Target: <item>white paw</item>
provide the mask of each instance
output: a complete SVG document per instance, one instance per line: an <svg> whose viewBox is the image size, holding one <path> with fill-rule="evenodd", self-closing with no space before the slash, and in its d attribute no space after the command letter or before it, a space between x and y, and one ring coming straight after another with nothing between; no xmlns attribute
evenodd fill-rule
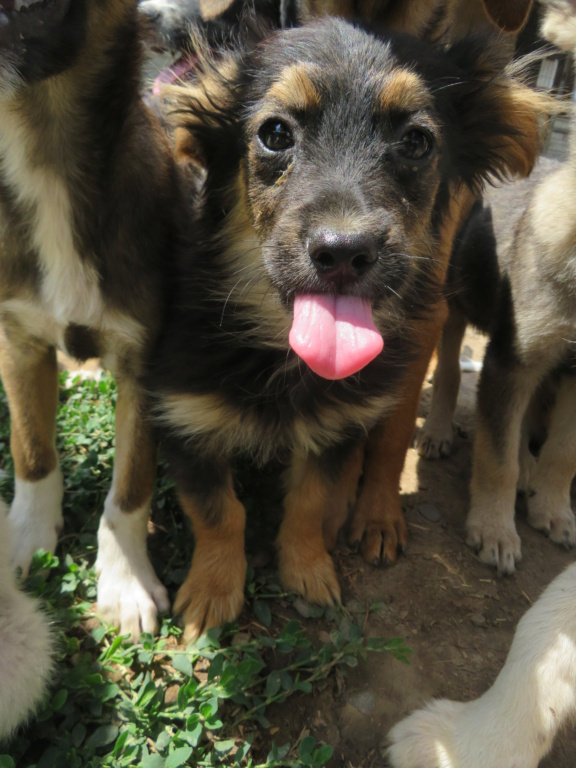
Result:
<svg viewBox="0 0 576 768"><path fill-rule="evenodd" d="M388 746L386 753L391 768L537 768L540 758L548 751L550 744L548 740L541 741L536 722L531 719L531 708L525 710L512 699L503 700L507 692L493 688L478 699L464 703L445 700L432 701L424 708L416 711L393 727L387 736ZM526 692L520 688L521 701L526 703Z"/></svg>
<svg viewBox="0 0 576 768"><path fill-rule="evenodd" d="M119 510L107 498L104 515L101 520L98 533L99 550L96 565L98 576L98 612L104 620L119 627L120 634L129 634L135 642L142 632L155 633L157 626L157 614L169 610L169 600L166 590L157 577L147 555L146 542L148 508L128 513Z"/></svg>
<svg viewBox="0 0 576 768"><path fill-rule="evenodd" d="M430 424L428 419L423 428L421 433L417 439L417 449L420 456L427 459L433 460L447 457L451 454L453 441L453 429L451 423L439 425L440 424Z"/></svg>
<svg viewBox="0 0 576 768"><path fill-rule="evenodd" d="M44 479L34 482L15 479L15 494L8 517L11 531L11 560L14 565L21 568L24 576L28 574L33 555L39 548L53 553L56 548L58 536L63 524L62 510L63 482L61 471L58 467Z"/></svg>
<svg viewBox="0 0 576 768"><path fill-rule="evenodd" d="M559 494L538 491L528 497L528 522L533 527L544 532L551 540L568 548L573 547L576 543L576 521L570 505L570 498L565 499Z"/></svg>
<svg viewBox="0 0 576 768"><path fill-rule="evenodd" d="M467 544L476 550L481 561L496 568L499 574L509 575L513 573L517 564L521 559L521 541L516 531L514 520L508 521L495 522L491 519L486 520L471 511L466 524L467 536L466 540Z"/></svg>
<svg viewBox="0 0 576 768"><path fill-rule="evenodd" d="M389 746L386 754L391 768L473 768L459 759L455 743L454 734L458 715L466 704L445 700L431 702L426 708L416 711L393 727L388 735Z"/></svg>

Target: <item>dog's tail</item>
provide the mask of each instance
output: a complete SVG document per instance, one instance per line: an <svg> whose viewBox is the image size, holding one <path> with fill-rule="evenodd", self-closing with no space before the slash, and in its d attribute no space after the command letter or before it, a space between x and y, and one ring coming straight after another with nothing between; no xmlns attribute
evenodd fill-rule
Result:
<svg viewBox="0 0 576 768"><path fill-rule="evenodd" d="M0 742L10 737L18 727L36 711L53 673L53 656L54 642L48 618L40 609L38 601L27 595L18 588L10 561L9 533L4 504L0 501Z"/></svg>
<svg viewBox="0 0 576 768"><path fill-rule="evenodd" d="M542 34L544 38L562 50L568 52L576 52L576 0L540 0L543 10L541 29Z"/></svg>

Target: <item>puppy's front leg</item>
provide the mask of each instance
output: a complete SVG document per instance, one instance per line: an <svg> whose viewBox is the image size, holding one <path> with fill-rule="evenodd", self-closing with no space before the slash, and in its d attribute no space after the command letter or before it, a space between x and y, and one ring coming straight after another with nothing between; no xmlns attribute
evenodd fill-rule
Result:
<svg viewBox="0 0 576 768"><path fill-rule="evenodd" d="M103 618L119 626L121 633L128 633L136 640L142 631L155 632L158 613L169 609L167 592L154 572L146 551L147 527L156 472L156 444L146 420L144 395L136 381L130 377L117 375L118 395L116 410L115 454L113 483L106 499L98 533L98 554L96 565L98 576L98 609Z"/></svg>
<svg viewBox="0 0 576 768"><path fill-rule="evenodd" d="M576 565L572 565L552 583L519 623L506 663L492 688L477 700L466 703L443 700L434 701L403 720L390 731L388 757L392 768L535 768L550 749L556 732L576 714Z"/></svg>
<svg viewBox="0 0 576 768"><path fill-rule="evenodd" d="M244 508L234 491L230 467L225 462L196 457L191 450L184 461L182 455L170 460L175 473L180 501L184 511L191 520L195 541L194 553L190 570L178 593L174 608L176 612L182 614L185 627L185 640L190 643L208 629L236 619L243 608L246 564L244 532L246 516Z"/></svg>
<svg viewBox="0 0 576 768"><path fill-rule="evenodd" d="M407 531L399 495L401 474L404 466L405 458L413 436L423 380L431 357L441 332L446 310L445 303L440 302L431 317L417 329L416 336L419 340L419 355L407 368L397 388L399 399L388 414L371 430L366 446L364 468L364 480L350 528L349 539L352 546L360 546L364 557L367 561L376 565L380 563L388 564L395 561L398 551L403 551L407 543Z"/></svg>
<svg viewBox="0 0 576 768"><path fill-rule="evenodd" d="M327 450L319 457L308 455L294 455L285 478L287 491L284 503L284 514L277 541L280 574L283 585L288 589L298 592L311 602L322 604L340 603L340 590L333 561L326 548L334 548L339 528L344 524L357 492L358 482L362 469L363 445L355 441L346 441Z"/></svg>
<svg viewBox="0 0 576 768"><path fill-rule="evenodd" d="M56 416L58 397L58 375L55 349L23 335L21 329L3 329L0 341L0 370L9 405L11 422L11 449L15 467L15 495L10 509L9 520L12 533L11 559L26 575L34 552L38 549L54 552L58 534L63 524L62 511L63 483L55 446Z"/></svg>
<svg viewBox="0 0 576 768"><path fill-rule="evenodd" d="M471 505L466 523L468 544L477 550L482 561L497 568L499 573L508 574L514 572L516 564L521 558L521 543L514 524L516 490L519 476L519 453L522 422L531 397L546 369L536 364L526 365L519 363L513 349L502 350L502 341L497 338L491 341L487 349L479 382L476 436L474 445L471 487Z"/></svg>
<svg viewBox="0 0 576 768"><path fill-rule="evenodd" d="M529 481L528 508L528 522L534 527L547 533L554 542L571 548L576 542L576 522L571 507L571 485L576 472L576 376L564 376L561 381L555 406L553 410L548 436L542 448Z"/></svg>

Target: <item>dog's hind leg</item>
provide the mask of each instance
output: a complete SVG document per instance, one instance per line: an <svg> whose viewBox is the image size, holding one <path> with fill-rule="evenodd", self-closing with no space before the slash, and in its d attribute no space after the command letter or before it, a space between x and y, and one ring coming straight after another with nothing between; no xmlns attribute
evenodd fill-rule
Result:
<svg viewBox="0 0 576 768"><path fill-rule="evenodd" d="M98 576L98 610L104 619L119 626L122 634L128 633L136 640L142 631L155 632L157 613L168 610L169 602L166 590L157 577L146 552L147 527L156 472L156 445L146 419L144 396L140 388L133 378L120 375L117 379L118 395L116 410L116 446L112 486L106 499L98 533L98 554L96 565Z"/></svg>
<svg viewBox="0 0 576 768"><path fill-rule="evenodd" d="M26 576L34 552L38 549L54 552L58 535L63 523L62 512L63 483L55 446L56 416L58 397L58 377L55 348L4 329L0 341L0 370L9 405L11 422L11 449L15 467L15 493L9 516L12 535L11 560Z"/></svg>
<svg viewBox="0 0 576 768"><path fill-rule="evenodd" d="M576 472L576 376L564 376L561 381L552 415L548 436L543 446L530 478L530 486L528 496L528 522L535 528L544 531L555 542L571 548L576 542L576 527L574 514L571 508L571 484Z"/></svg>
<svg viewBox="0 0 576 768"><path fill-rule="evenodd" d="M462 342L467 324L465 317L456 307L450 307L450 312L444 327L438 350L438 360L433 379L432 397L429 412L417 442L418 453L426 459L436 459L448 456L451 452L453 437L453 420L461 378L459 361Z"/></svg>
<svg viewBox="0 0 576 768"><path fill-rule="evenodd" d="M386 755L393 768L535 768L550 749L554 738L559 729L576 715L576 564L557 577L519 623L506 663L493 686L479 699L466 703L443 700L433 701L425 708L415 712L395 726L388 735L390 745Z"/></svg>
<svg viewBox="0 0 576 768"><path fill-rule="evenodd" d="M343 455L337 446L319 458L309 456L295 455L286 476L287 492L284 503L284 514L277 541L280 576L284 587L299 593L311 602L322 604L332 604L340 601L340 590L333 561L326 548L325 535L329 546L334 546L338 524L343 523L347 515L349 503L354 494L361 468L361 448L346 447ZM334 526L329 520L334 514Z"/></svg>

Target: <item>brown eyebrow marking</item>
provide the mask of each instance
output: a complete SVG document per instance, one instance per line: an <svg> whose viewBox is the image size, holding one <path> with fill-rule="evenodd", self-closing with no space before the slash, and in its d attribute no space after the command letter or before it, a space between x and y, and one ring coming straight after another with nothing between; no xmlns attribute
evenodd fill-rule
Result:
<svg viewBox="0 0 576 768"><path fill-rule="evenodd" d="M315 68L309 65L295 64L289 66L282 71L279 78L270 88L267 93L267 97L277 100L285 107L300 110L312 109L320 106L321 98L319 93L311 79L311 75Z"/></svg>
<svg viewBox="0 0 576 768"><path fill-rule="evenodd" d="M383 112L397 111L402 112L412 112L432 106L432 99L426 88L424 83L418 75L408 70L399 70L387 76L382 83L377 101L380 108Z"/></svg>

